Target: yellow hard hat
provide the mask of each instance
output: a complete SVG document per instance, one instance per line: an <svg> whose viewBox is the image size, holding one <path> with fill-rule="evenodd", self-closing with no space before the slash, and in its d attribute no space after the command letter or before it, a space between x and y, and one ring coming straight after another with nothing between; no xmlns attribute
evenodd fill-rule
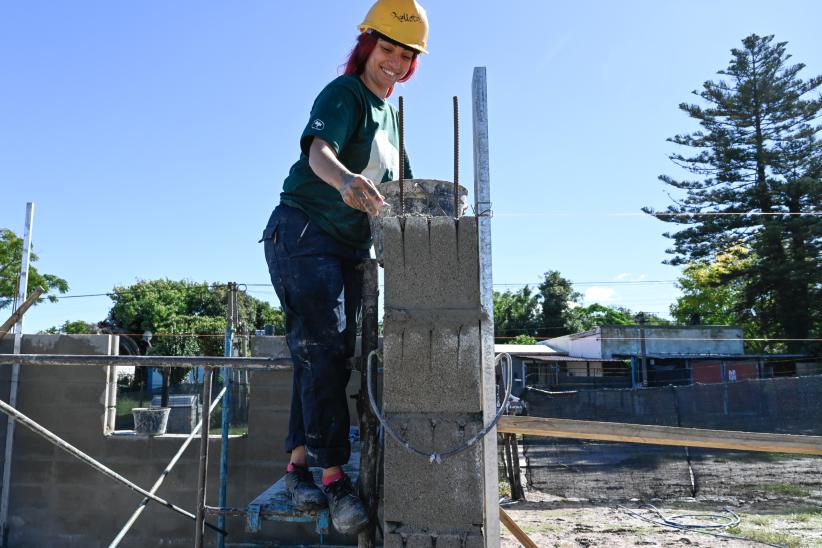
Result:
<svg viewBox="0 0 822 548"><path fill-rule="evenodd" d="M370 29L375 31L399 43L422 53L428 53L426 47L428 36L428 22L425 10L414 0L378 0L371 8L359 28L360 32L365 32Z"/></svg>

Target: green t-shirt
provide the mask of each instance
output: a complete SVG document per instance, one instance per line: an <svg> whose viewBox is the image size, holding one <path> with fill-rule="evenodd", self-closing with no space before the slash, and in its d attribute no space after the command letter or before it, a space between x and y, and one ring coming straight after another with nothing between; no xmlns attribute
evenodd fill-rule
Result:
<svg viewBox="0 0 822 548"><path fill-rule="evenodd" d="M361 174L377 184L398 178L399 166L399 144L398 117L393 105L375 95L355 76L340 76L327 85L315 100L308 123L300 139L302 153L284 182L281 203L301 210L317 225L339 241L360 249L368 249L371 245L370 229L366 214L345 204L339 192L314 174L309 165L308 154L313 137L322 138L334 148L341 163L354 173ZM405 178L413 178L406 155L405 164Z"/></svg>

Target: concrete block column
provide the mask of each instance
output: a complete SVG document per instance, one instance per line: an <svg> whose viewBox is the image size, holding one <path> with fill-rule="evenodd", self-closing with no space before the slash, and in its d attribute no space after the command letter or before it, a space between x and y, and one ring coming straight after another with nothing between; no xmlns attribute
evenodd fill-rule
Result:
<svg viewBox="0 0 822 548"><path fill-rule="evenodd" d="M443 453L463 444L483 428L482 344L480 327L483 314L480 302L478 248L476 218L408 217L384 219L385 264L384 365L383 390L384 413L395 431L417 449L430 453ZM478 443L469 449L438 464L408 450L387 435L385 445L384 531L386 547L484 546L484 461L482 445Z"/></svg>

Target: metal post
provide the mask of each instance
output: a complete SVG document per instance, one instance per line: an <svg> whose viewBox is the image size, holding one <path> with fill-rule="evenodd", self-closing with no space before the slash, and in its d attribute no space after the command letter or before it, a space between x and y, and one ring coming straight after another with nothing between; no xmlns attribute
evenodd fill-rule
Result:
<svg viewBox="0 0 822 548"><path fill-rule="evenodd" d="M220 460L219 499L218 505L222 508L227 506L228 451L228 437L231 419L231 377L232 369L225 367L221 369L224 383L225 396L223 400L222 411L221 447ZM229 281L227 291L227 321L225 334L224 357L232 357L232 348L237 284ZM225 528L225 516L221 514L218 518L218 527ZM222 536L218 540L218 548L224 548L226 539Z"/></svg>
<svg viewBox="0 0 822 548"><path fill-rule="evenodd" d="M644 313L640 312L637 316L639 327L640 351L642 382L643 387L648 387L648 371L647 366L646 343L644 325L645 327L646 318Z"/></svg>
<svg viewBox="0 0 822 548"><path fill-rule="evenodd" d="M13 445L15 429L15 420L10 416L7 421L7 425L3 471L2 495L0 495L0 530L3 546L7 546L9 498L11 486L11 470L13 454ZM14 309L23 305L27 295L28 278L34 210L34 202L28 202L26 208L24 239L21 261L21 267L18 284L18 293L16 297ZM12 365L9 404L16 409L20 370L20 363ZM23 324L22 314L17 320L14 329L14 346L13 353L19 355L21 351Z"/></svg>
<svg viewBox="0 0 822 548"><path fill-rule="evenodd" d="M149 492L154 495L199 432L204 420L202 416L198 423L166 467L152 487ZM116 548L139 517L148 504L150 499L146 497L142 500L140 504L112 542L110 543L109 548ZM221 399L224 395L226 391L224 387L214 400L209 408L208 413L205 417L205 421L209 419L211 413ZM220 529L225 529L221 524Z"/></svg>
<svg viewBox="0 0 822 548"><path fill-rule="evenodd" d="M206 493L209 432L209 421L205 416L201 430L201 439L197 497L197 507L195 527L195 548L202 548L204 540L204 533ZM204 410L209 408L211 403L211 388L213 373L213 367L205 367L203 377L202 400L202 407Z"/></svg>
<svg viewBox="0 0 822 548"><path fill-rule="evenodd" d="M376 522L378 518L378 462L379 458L378 421L371 408L368 398L368 385L367 364L362 360L360 369L361 385L358 403L358 409L360 417L360 460L359 493L361 500L365 502L370 519L369 524L358 536L358 548L374 548L376 540ZM360 264L363 270L363 292L362 337L361 354L364 358L378 348L378 262L374 259L367 259Z"/></svg>
<svg viewBox="0 0 822 548"><path fill-rule="evenodd" d="M487 317L480 322L482 354L483 420L487 425L496 415L496 382L494 362L492 258L491 239L491 208L488 127L486 67L475 67L472 82L474 148L475 211L477 216L480 270L479 275L482 306ZM485 546L490 547L500 546L500 531L498 493L496 432L493 428L483 440L485 517L484 522Z"/></svg>

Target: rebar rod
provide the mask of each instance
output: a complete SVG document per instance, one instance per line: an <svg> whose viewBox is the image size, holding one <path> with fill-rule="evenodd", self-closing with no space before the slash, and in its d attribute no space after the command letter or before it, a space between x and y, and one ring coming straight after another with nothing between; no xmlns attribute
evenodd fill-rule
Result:
<svg viewBox="0 0 822 548"><path fill-rule="evenodd" d="M453 96L453 117L454 121L453 125L454 133L454 209L453 218L460 218L459 202L459 111L458 96Z"/></svg>
<svg viewBox="0 0 822 548"><path fill-rule="evenodd" d="M182 456L185 451L200 431L203 423L203 418L201 417L199 422L195 426L190 434L166 467L152 487L149 492L153 494L157 491ZM151 499L145 497L115 538L110 544L108 548L116 548L142 513ZM225 388L224 388L216 397L209 408L207 418L209 417L225 393Z"/></svg>
<svg viewBox="0 0 822 548"><path fill-rule="evenodd" d="M404 146L404 98L400 95L399 100L398 122L399 128L399 182L399 216L404 216L404 185L405 169Z"/></svg>
<svg viewBox="0 0 822 548"><path fill-rule="evenodd" d="M40 365L53 366L57 365L74 366L85 366L152 367L161 368L182 367L186 368L209 367L228 367L246 369L257 369L292 370L292 361L288 358L219 357L209 356L128 356L36 354L0 354L0 366L17 364L22 365Z"/></svg>
<svg viewBox="0 0 822 548"><path fill-rule="evenodd" d="M204 420L201 430L201 440L198 481L197 498L197 512L195 524L195 548L202 548L204 539L205 508L206 502L206 491L207 473L209 420ZM212 391L211 387L213 374L213 369L210 367L205 367L203 377L202 402L203 408L210 408Z"/></svg>
<svg viewBox="0 0 822 548"><path fill-rule="evenodd" d="M19 423L71 455L88 464L105 475L141 494L155 502L191 519L195 519L195 515L145 490L75 447L13 407L4 401L0 399L0 410L15 419ZM217 530L214 526L207 524L211 528ZM223 533L227 532L219 530Z"/></svg>

